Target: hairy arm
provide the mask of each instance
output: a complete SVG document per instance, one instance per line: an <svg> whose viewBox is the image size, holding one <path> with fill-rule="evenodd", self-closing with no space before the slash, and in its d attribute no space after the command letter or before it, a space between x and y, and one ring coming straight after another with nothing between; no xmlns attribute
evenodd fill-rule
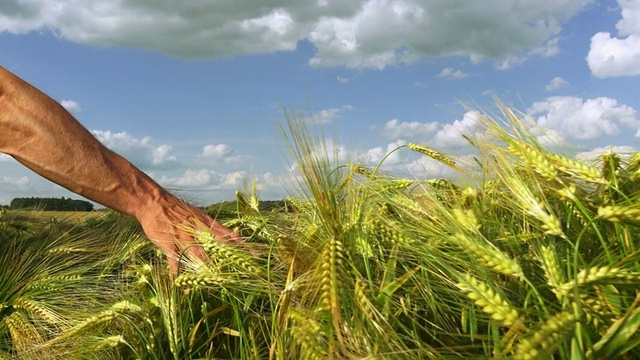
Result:
<svg viewBox="0 0 640 360"><path fill-rule="evenodd" d="M200 249L194 246L194 239L183 229L197 227L210 229L219 239L238 241L239 236L220 225L201 211L177 199L125 159L102 145L58 103L28 83L0 67L0 151L10 155L18 161L42 176L74 192L103 205L137 218L149 238L169 256L171 269L176 272L176 255L186 248L193 255L204 260L205 256Z"/></svg>

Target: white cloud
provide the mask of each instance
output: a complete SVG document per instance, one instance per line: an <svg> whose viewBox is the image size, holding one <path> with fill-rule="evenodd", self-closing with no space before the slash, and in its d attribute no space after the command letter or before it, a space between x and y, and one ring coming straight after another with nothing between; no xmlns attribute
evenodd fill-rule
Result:
<svg viewBox="0 0 640 360"><path fill-rule="evenodd" d="M350 80L349 78L343 77L338 76L336 79L339 83L344 84L348 83Z"/></svg>
<svg viewBox="0 0 640 360"><path fill-rule="evenodd" d="M561 88L567 87L569 84L567 81L560 77L554 77L545 87L545 91L552 91L557 90Z"/></svg>
<svg viewBox="0 0 640 360"><path fill-rule="evenodd" d="M60 104L68 111L75 114L79 113L82 109L80 105L76 102L72 100L61 100Z"/></svg>
<svg viewBox="0 0 640 360"><path fill-rule="evenodd" d="M202 169L198 170L187 169L182 176L178 177L172 177L164 176L158 181L163 185L187 187L200 187L211 184L210 183L214 174L211 170L206 169Z"/></svg>
<svg viewBox="0 0 640 360"><path fill-rule="evenodd" d="M496 69L505 71L514 67L520 66L524 64L527 59L526 57L522 56L511 56L497 63L496 64Z"/></svg>
<svg viewBox="0 0 640 360"><path fill-rule="evenodd" d="M215 187L219 188L223 188L228 189L232 188L236 189L240 188L243 184L243 182L247 181L247 173L244 171L239 171L226 174L223 177L220 184Z"/></svg>
<svg viewBox="0 0 640 360"><path fill-rule="evenodd" d="M199 156L204 159L223 159L223 158L231 155L232 151L229 145L223 144L209 144L204 146Z"/></svg>
<svg viewBox="0 0 640 360"><path fill-rule="evenodd" d="M344 112L349 111L354 109L351 105L345 105L339 108L333 108L325 109L314 112L311 116L313 123L318 124L324 124L331 123L340 117Z"/></svg>
<svg viewBox="0 0 640 360"><path fill-rule="evenodd" d="M239 171L227 173L220 173L210 169L202 168L204 169L188 169L181 175L176 177L168 176L162 176L159 181L163 186L172 187L178 187L178 190L235 190L240 189L242 184L247 178L247 173L244 171Z"/></svg>
<svg viewBox="0 0 640 360"><path fill-rule="evenodd" d="M599 147L577 154L576 157L579 160L588 162L592 162L599 159L603 154L608 152L612 152L617 154L623 158L627 158L638 151L635 147L626 145L622 146L615 146Z"/></svg>
<svg viewBox="0 0 640 360"><path fill-rule="evenodd" d="M529 55L533 55L542 57L546 58L555 56L560 52L558 44L560 38L556 37L549 40L541 46L533 49L529 51Z"/></svg>
<svg viewBox="0 0 640 360"><path fill-rule="evenodd" d="M587 140L619 134L624 128L636 133L640 128L640 119L637 111L629 106L619 103L614 99L602 97L584 100L580 98L567 96L563 97L548 97L545 101L535 102L527 111L541 127L557 131L559 136L581 140Z"/></svg>
<svg viewBox="0 0 640 360"><path fill-rule="evenodd" d="M99 130L93 130L92 133L100 142L110 149L125 157L135 165L143 169L160 168L170 168L177 165L177 158L171 154L172 148L170 145L166 145L154 146L151 142L151 138L147 136L141 139L135 138L126 132L115 132Z"/></svg>
<svg viewBox="0 0 640 360"><path fill-rule="evenodd" d="M26 188L27 186L31 184L31 180L27 176L23 176L19 178L5 176L1 178L0 179L0 184L6 185L17 188L22 189Z"/></svg>
<svg viewBox="0 0 640 360"><path fill-rule="evenodd" d="M228 145L226 144L208 144L203 147L201 152L196 157L206 162L223 163L232 165L236 165L242 163L250 157L245 155L239 154Z"/></svg>
<svg viewBox="0 0 640 360"><path fill-rule="evenodd" d="M429 137L435 133L440 126L438 122L431 122L427 123L419 122L401 122L395 118L387 122L384 126L383 135L394 139L403 138L409 138L413 139L418 138L424 138Z"/></svg>
<svg viewBox="0 0 640 360"><path fill-rule="evenodd" d="M452 169L446 165L438 161L426 156L420 156L419 158L406 164L406 166L411 175L418 179L422 179L443 178L450 177L455 174Z"/></svg>
<svg viewBox="0 0 640 360"><path fill-rule="evenodd" d="M0 3L0 30L18 34L49 28L62 38L77 42L106 46L121 46L148 49L184 57L219 57L295 50L299 41L309 41L316 49L309 62L312 66L339 66L381 69L391 65L413 62L424 56L465 56L476 62L486 58L501 60L523 54L551 56L556 52L553 40L560 31L562 23L577 13L590 0L566 0L550 1L541 6L539 0L436 1L420 0L286 1L267 4L263 2L230 0L210 1L174 1L162 2L144 1L60 0L56 1L34 0L22 1L11 0ZM620 28L631 28L623 23Z"/></svg>
<svg viewBox="0 0 640 360"><path fill-rule="evenodd" d="M447 67L442 70L437 76L437 77L456 80L465 78L469 76L469 74L464 72L460 70L455 70L451 67Z"/></svg>
<svg viewBox="0 0 640 360"><path fill-rule="evenodd" d="M621 10L622 19L616 25L619 37L614 37L608 32L599 32L592 36L590 50L586 58L590 69L593 75L600 78L640 75L640 3L636 0L617 0Z"/></svg>
<svg viewBox="0 0 640 360"><path fill-rule="evenodd" d="M461 135L465 135L473 137L477 131L481 130L480 115L474 111L469 111L464 114L462 120L456 120L452 123L446 124L436 133L434 141L437 146L444 147L456 147L465 146L469 144Z"/></svg>
<svg viewBox="0 0 640 360"><path fill-rule="evenodd" d="M384 157L385 159L382 165L386 168L404 163L406 160L406 156L407 152L395 151L394 150L407 143L404 139L399 139L386 145L386 150L382 147L378 147L367 150L365 153L357 157L362 162L367 165L376 166Z"/></svg>

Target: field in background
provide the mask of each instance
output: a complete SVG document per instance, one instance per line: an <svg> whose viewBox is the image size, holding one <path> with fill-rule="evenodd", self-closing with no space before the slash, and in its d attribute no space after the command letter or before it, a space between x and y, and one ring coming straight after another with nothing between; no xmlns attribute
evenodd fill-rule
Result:
<svg viewBox="0 0 640 360"><path fill-rule="evenodd" d="M54 211L32 210L6 210L6 216L15 217L15 218L38 222L63 222L75 224L80 224L89 219L98 219L106 214L108 211L94 211L90 212L78 211Z"/></svg>

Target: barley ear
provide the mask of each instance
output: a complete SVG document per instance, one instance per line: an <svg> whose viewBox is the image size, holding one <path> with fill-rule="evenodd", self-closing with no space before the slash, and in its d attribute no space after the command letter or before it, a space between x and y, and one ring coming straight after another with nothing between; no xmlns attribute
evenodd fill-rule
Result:
<svg viewBox="0 0 640 360"><path fill-rule="evenodd" d="M467 292L467 296L486 313L490 315L492 319L497 321L504 326L513 326L519 318L518 311L506 300L492 289L486 284L478 280L470 274L465 274L457 285L462 291Z"/></svg>
<svg viewBox="0 0 640 360"><path fill-rule="evenodd" d="M577 320L573 314L566 312L561 312L548 319L541 327L527 338L520 341L515 350L513 358L517 360L521 359L525 360L536 359L548 359L557 347L558 343L571 333Z"/></svg>

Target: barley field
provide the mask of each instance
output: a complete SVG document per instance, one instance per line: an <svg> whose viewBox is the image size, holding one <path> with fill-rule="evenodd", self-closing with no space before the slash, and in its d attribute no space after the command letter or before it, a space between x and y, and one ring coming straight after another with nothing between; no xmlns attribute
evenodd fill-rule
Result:
<svg viewBox="0 0 640 360"><path fill-rule="evenodd" d="M484 116L484 132L466 136L474 154L447 154L424 144L410 143L393 151L415 152L449 168L453 177L416 179L380 171L380 165L338 164L335 154L328 153L324 137L303 120L291 115L281 129L301 176L291 182L290 198L266 212L254 190L238 191L237 211L226 211L220 221L242 233L248 240L236 248L222 245L206 233L193 232L212 260L206 265L184 262L184 272L171 278L161 255L149 244L134 220L112 212L76 221L42 221L6 211L0 218L0 359L478 359L640 359L640 295L640 241L640 155L607 152L592 161L579 161L556 146L548 150L537 141L539 132L514 112L504 107L498 117Z"/></svg>

